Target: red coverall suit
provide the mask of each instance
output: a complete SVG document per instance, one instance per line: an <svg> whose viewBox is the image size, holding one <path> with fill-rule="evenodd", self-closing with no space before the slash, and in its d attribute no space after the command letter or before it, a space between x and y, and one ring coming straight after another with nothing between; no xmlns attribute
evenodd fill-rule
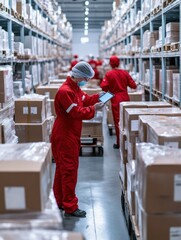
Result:
<svg viewBox="0 0 181 240"><path fill-rule="evenodd" d="M82 125L82 120L87 120L93 118L95 113L95 109L93 105L98 102L98 94L90 96L85 93L81 90L77 84L68 77L64 84L60 87L56 95L54 104L56 113L57 116L53 127L51 139L52 147L52 151L56 164L56 168L53 189L57 204L59 207L63 207L67 213L71 213L75 211L78 207L78 199L75 193L75 191L77 180L78 167L79 163L80 140Z"/></svg>
<svg viewBox="0 0 181 240"><path fill-rule="evenodd" d="M109 91L114 94L114 96L111 100L111 102L113 117L115 126L117 142L117 145L120 146L119 131L119 103L125 101L129 101L129 96L127 90L128 85L130 88L135 89L137 88L137 84L135 82L131 77L127 71L115 68L107 72L103 80L100 85L101 89L105 91Z"/></svg>
<svg viewBox="0 0 181 240"><path fill-rule="evenodd" d="M93 59L92 59L87 62L90 64L94 71L95 72L94 79L99 79L99 73L97 69L97 61Z"/></svg>

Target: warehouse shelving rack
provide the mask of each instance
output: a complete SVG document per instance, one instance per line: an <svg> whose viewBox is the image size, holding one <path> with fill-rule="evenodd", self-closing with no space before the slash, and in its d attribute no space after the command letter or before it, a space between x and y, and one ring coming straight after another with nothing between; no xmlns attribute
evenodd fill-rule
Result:
<svg viewBox="0 0 181 240"><path fill-rule="evenodd" d="M18 69L19 73L21 73L22 86L25 94L25 75L27 70L32 74L32 68L37 68L41 69L39 76L37 76L38 79L32 76L32 92L36 86L40 84L47 84L47 75L45 79L44 73L44 69L46 64L53 64L55 69L59 65L64 65L67 59L64 60L64 56L70 56L71 52L71 36L64 30L57 28L58 33L56 38L52 36L47 32L45 32L41 29L33 25L32 22L26 19L18 13L12 9L12 0L8 0L8 7L0 3L0 26L8 32L9 52L3 51L0 54L0 65L11 65L14 71ZM24 44L24 40L25 36L35 36L36 39L47 40L49 44L51 44L52 48L56 48L58 53L57 55L47 56L18 56L17 59L14 55L12 43L12 34L13 32L15 37L19 37L19 41ZM42 16L52 25L56 25L56 21L46 8L39 0L26 0L26 3L31 5L35 11L38 9ZM16 80L16 76L14 76L14 80Z"/></svg>
<svg viewBox="0 0 181 240"><path fill-rule="evenodd" d="M105 32L100 41L100 55L103 57L109 57L110 55L115 53L119 55L123 66L127 66L130 62L133 65L135 73L139 72L139 79L144 86L145 90L148 94L150 100L165 100L171 103L176 106L181 107L181 51L180 47L181 37L181 24L179 24L179 30L180 40L173 45L173 49L170 49L170 45L165 45L165 27L168 22L177 22L181 23L181 0L162 0L162 3L154 8L151 5L152 1L149 1L150 6L146 14L139 19L139 21L136 20L134 25L131 27L128 26L128 30L121 35L121 37L118 36L118 32L122 22L127 22L130 18L130 12L133 11L135 12L135 16L141 11L144 5L144 0L134 0L130 1L126 0L121 2L119 9L116 10L119 11L119 21L116 21L113 15L111 30L107 31L107 35ZM178 67L180 75L179 88L179 99L175 99L171 97L166 94L166 67L172 64ZM146 30L153 31L158 30L161 25L162 27L162 42L160 48L152 49L143 49L143 35ZM162 88L160 92L158 89L153 89L153 68L155 63L160 64L162 72ZM122 46L127 46L130 42L132 36L138 36L140 39L140 47L139 51L133 51L124 52ZM146 85L144 79L144 71L143 67L146 61L149 66L150 72L149 81ZM127 8L122 13L121 4L126 4Z"/></svg>

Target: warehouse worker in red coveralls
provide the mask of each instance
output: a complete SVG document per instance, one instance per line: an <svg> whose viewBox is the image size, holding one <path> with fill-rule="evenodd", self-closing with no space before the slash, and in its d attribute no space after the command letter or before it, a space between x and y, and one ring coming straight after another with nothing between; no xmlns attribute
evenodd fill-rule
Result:
<svg viewBox="0 0 181 240"><path fill-rule="evenodd" d="M62 210L65 210L64 216L85 217L87 212L79 209L78 204L78 199L75 193L75 190L77 182L77 178L79 162L80 141L82 125L82 120L92 119L95 115L96 111L103 108L104 104L99 101L99 97L105 92L101 92L90 96L83 92L79 86L84 85L88 80L94 76L94 72L91 66L87 62L81 61L72 68L71 76L68 76L66 80L59 89L55 97L54 105L57 117L56 117L51 136L52 150L56 166L53 188L54 193L58 207Z"/></svg>
<svg viewBox="0 0 181 240"><path fill-rule="evenodd" d="M120 147L119 130L119 103L125 101L130 101L129 96L127 91L127 87L129 87L133 89L137 89L137 85L127 71L118 68L120 63L119 57L115 56L111 56L109 61L110 67L111 65L112 70L110 70L106 73L104 78L100 85L101 89L105 91L109 91L114 94L114 96L111 100L111 102L113 117L115 126L117 143L113 144L113 148L117 149Z"/></svg>
<svg viewBox="0 0 181 240"><path fill-rule="evenodd" d="M78 55L76 54L72 57L74 57L72 61L71 60L70 69L71 71L73 67L79 62L78 59Z"/></svg>
<svg viewBox="0 0 181 240"><path fill-rule="evenodd" d="M94 56L90 56L89 59L88 63L90 64L93 69L95 73L94 77L95 79L99 79L99 73L97 69L97 62L94 58Z"/></svg>

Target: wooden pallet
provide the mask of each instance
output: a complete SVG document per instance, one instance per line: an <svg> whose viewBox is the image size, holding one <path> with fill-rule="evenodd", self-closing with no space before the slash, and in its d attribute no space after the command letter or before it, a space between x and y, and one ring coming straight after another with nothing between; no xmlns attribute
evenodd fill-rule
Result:
<svg viewBox="0 0 181 240"><path fill-rule="evenodd" d="M171 51L174 52L179 51L180 47L180 43L178 42L176 43L171 43L170 48Z"/></svg>
<svg viewBox="0 0 181 240"><path fill-rule="evenodd" d="M84 142L81 142L80 152L79 155L82 156L83 156L84 151L85 152L84 150L89 148L90 150L90 147L92 151L92 155L95 156L103 156L104 151L103 150L103 143L102 141L98 141L97 138L92 138L91 142L87 137L88 142L87 140L87 144L84 140Z"/></svg>
<svg viewBox="0 0 181 240"><path fill-rule="evenodd" d="M140 236L138 228L136 223L135 216L130 214L129 205L127 201L126 195L127 194L122 192L121 195L121 204L123 212L125 219L126 224L130 238L130 240L140 240Z"/></svg>

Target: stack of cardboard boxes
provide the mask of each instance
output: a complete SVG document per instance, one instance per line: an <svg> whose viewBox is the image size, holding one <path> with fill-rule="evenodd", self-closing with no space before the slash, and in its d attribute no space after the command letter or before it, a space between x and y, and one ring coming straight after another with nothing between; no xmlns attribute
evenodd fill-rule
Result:
<svg viewBox="0 0 181 240"><path fill-rule="evenodd" d="M181 165L180 161L181 157L181 150L179 149L167 147L168 146L155 145L151 143L141 143L137 145L137 164L135 177L136 183L136 220L139 227L141 239L145 239L149 240L156 239L162 239L166 240L175 239L181 239L181 233L180 229L181 225L181 197L180 193L181 169Z"/></svg>
<svg viewBox="0 0 181 240"><path fill-rule="evenodd" d="M51 108L50 103L47 96L40 95L36 94L32 94L28 95L25 95L20 98L15 100L15 123L16 135L17 133L19 143L34 142L49 142L49 136L50 136L54 120L54 118L51 114Z"/></svg>
<svg viewBox="0 0 181 240"><path fill-rule="evenodd" d="M120 176L122 184L122 188L125 195L127 205L131 216L135 216L136 212L136 204L135 195L137 188L136 174L140 167L140 162L139 164L136 148L137 144L142 142L146 142L145 144L151 143L159 145L163 145L174 148L176 152L178 148L181 148L181 126L180 122L181 118L181 111L179 108L175 107L166 102L125 102L120 104L120 154L121 158L120 167ZM139 227L140 233L144 235L146 230L148 235L141 239L162 239L158 237L150 238L148 236L154 230L150 226L146 226L143 219L141 226L137 216L137 226ZM143 180L139 180L139 185L144 184L146 179L141 179ZM152 160L152 154L150 150L148 158ZM146 171L145 176L149 177ZM162 158L166 158L164 154ZM161 237L164 239L168 239L170 238L165 238ZM153 188L156 186L155 184ZM155 228L154 232L156 232Z"/></svg>

